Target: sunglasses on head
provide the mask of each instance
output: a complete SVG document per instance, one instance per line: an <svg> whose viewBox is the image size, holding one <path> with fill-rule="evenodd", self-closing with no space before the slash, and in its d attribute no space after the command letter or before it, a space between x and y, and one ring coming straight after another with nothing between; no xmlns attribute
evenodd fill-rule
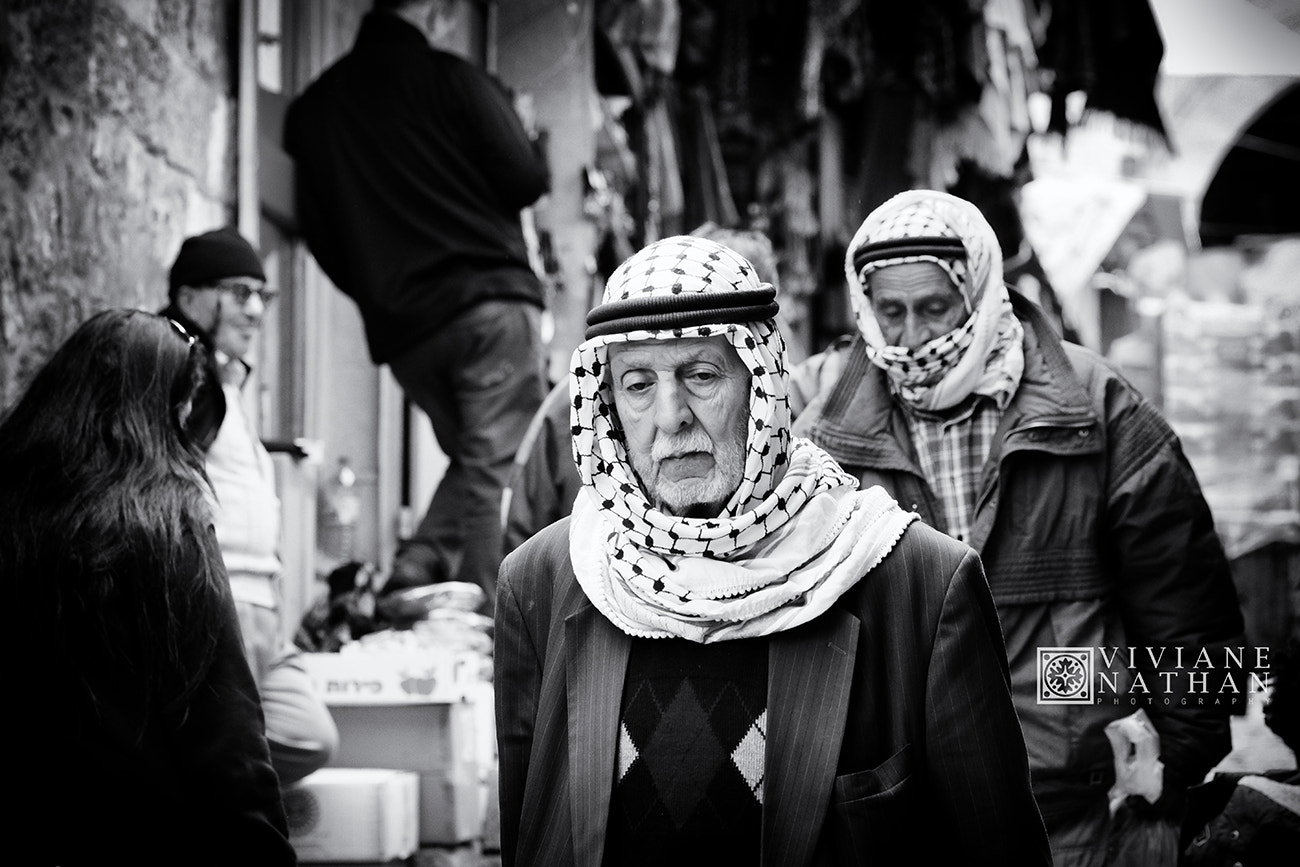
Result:
<svg viewBox="0 0 1300 867"><path fill-rule="evenodd" d="M190 332L180 323L174 319L165 316L166 320L181 337L186 340L188 347L192 348L197 340L196 336Z"/></svg>

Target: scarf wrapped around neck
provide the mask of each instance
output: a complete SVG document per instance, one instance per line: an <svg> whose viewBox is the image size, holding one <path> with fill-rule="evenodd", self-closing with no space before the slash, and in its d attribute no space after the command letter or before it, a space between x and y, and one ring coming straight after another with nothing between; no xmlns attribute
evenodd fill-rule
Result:
<svg viewBox="0 0 1300 867"><path fill-rule="evenodd" d="M855 319L865 341L869 360L887 374L892 391L908 406L925 411L943 411L958 405L973 393L990 396L1004 409L1018 386L1024 367L1023 328L1015 316L1003 277L1001 251L993 229L975 206L950 194L926 190L912 190L894 196L867 216L846 250L845 267ZM969 317L961 326L914 349L887 344L868 296L870 273L882 267L920 261L934 262L943 268L964 300Z"/></svg>
<svg viewBox="0 0 1300 867"><path fill-rule="evenodd" d="M577 580L594 606L623 632L636 637L682 637L702 643L772 634L807 622L821 614L886 556L916 515L902 511L881 487L858 492L856 479L843 472L831 457L808 440L791 438L784 342L772 319L777 309L770 285L759 282L750 263L730 249L699 237L677 236L654 243L631 257L610 277L603 303L589 314L587 340L574 351L571 366L573 452L583 486L575 502L570 524L570 553ZM749 429L742 482L716 518L688 518L668 514L652 506L632 469L607 373L608 346L614 342L724 336L752 374Z"/></svg>

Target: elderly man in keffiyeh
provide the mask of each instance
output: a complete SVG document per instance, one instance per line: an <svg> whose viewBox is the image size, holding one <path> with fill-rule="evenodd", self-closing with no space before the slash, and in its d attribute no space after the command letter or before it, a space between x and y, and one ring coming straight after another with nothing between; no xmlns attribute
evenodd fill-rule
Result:
<svg viewBox="0 0 1300 867"><path fill-rule="evenodd" d="M862 489L819 446L791 435L784 343L774 325L775 293L734 250L699 237L672 237L647 246L614 272L571 364L573 450L583 484L570 518L554 523L506 558L498 585L494 658L504 864L762 864L957 863L1045 864L1046 836L1030 791L1024 744L1012 707L1001 635L978 559L968 547L925 526L878 487Z"/></svg>
<svg viewBox="0 0 1300 867"><path fill-rule="evenodd" d="M846 276L860 334L836 362L820 369L837 371L802 410L794 429L820 445L865 486L881 486L925 521L972 546L982 558L1008 648L1013 693L1028 749L1035 791L1058 865L1100 865L1106 861L1114 760L1104 727L1138 708L1138 672L1153 686L1143 707L1161 737L1162 795L1154 804L1133 799L1125 807L1166 823L1175 836L1186 786L1198 782L1231 746L1225 703L1199 701L1175 661L1242 643L1242 618L1227 562L1195 476L1170 428L1154 408L1096 354L1060 340L1041 310L1003 285L999 241L975 205L942 192L916 190L898 194L867 216L846 251ZM1149 649L1160 662L1131 670L1121 662L1105 676L1054 683L1044 661L1056 650L1102 648L1115 660L1124 646Z"/></svg>

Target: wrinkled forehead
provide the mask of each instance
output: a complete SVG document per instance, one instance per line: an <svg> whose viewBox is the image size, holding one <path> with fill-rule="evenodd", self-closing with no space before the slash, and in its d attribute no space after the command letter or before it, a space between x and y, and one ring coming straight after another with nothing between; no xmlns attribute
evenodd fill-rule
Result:
<svg viewBox="0 0 1300 867"><path fill-rule="evenodd" d="M926 261L910 262L884 265L871 272L866 280L865 289L874 302L884 298L895 298L902 296L918 299L932 297L936 295L964 297L952 278L951 272L934 262Z"/></svg>
<svg viewBox="0 0 1300 867"><path fill-rule="evenodd" d="M703 361L725 366L739 366L741 362L738 352L724 334L705 337L691 337L611 342L607 347L607 360L609 368L614 375L630 369L670 369Z"/></svg>

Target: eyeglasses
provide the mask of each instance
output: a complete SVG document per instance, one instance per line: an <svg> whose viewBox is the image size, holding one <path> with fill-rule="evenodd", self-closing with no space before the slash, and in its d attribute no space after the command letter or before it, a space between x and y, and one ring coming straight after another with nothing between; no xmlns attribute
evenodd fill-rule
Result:
<svg viewBox="0 0 1300 867"><path fill-rule="evenodd" d="M172 327L187 343L187 347L192 348L197 340L196 336L188 331L181 323L169 317L164 317Z"/></svg>
<svg viewBox="0 0 1300 867"><path fill-rule="evenodd" d="M223 282L215 284L215 288L230 294L231 298L240 306L245 305L253 295L257 295L264 306L268 306L275 301L280 291L268 287L242 282Z"/></svg>

